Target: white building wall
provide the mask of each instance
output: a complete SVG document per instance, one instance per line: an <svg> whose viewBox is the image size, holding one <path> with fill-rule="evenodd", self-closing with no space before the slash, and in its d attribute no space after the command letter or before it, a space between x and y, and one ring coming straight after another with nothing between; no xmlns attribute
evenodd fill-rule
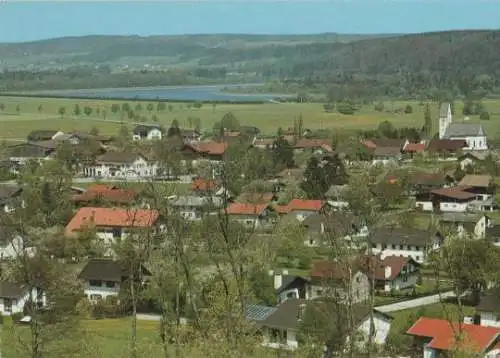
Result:
<svg viewBox="0 0 500 358"><path fill-rule="evenodd" d="M416 201L415 203L415 207L418 208L423 211L433 211L433 203L430 201Z"/></svg>
<svg viewBox="0 0 500 358"><path fill-rule="evenodd" d="M374 323L375 333L374 342L379 345L385 344L388 335L390 330L391 325L391 321L388 319L380 316L375 313L374 316ZM366 318L359 326L358 331L362 333L364 338L363 342L366 342L370 332L370 318Z"/></svg>
<svg viewBox="0 0 500 358"><path fill-rule="evenodd" d="M110 288L106 286L106 281L101 281L101 286L91 286L89 281L86 281L84 285L84 293L90 300L92 295L99 295L104 299L109 296L116 296L119 294L120 290L120 284L117 282L115 282L115 287Z"/></svg>
<svg viewBox="0 0 500 358"><path fill-rule="evenodd" d="M11 308L11 312L5 311L5 298L0 298L0 314L5 315L9 315L17 313L23 313L25 304L29 301L30 297L30 293L26 291L26 294L18 299L10 301L12 302ZM33 300L37 301L37 289L33 288L32 292L31 292ZM43 293L42 298L42 306L46 306L47 302L46 295L47 294Z"/></svg>
<svg viewBox="0 0 500 358"><path fill-rule="evenodd" d="M433 348L425 347L424 346L423 354L423 358L435 358L437 357L437 353Z"/></svg>
<svg viewBox="0 0 500 358"><path fill-rule="evenodd" d="M418 273L414 273L409 275L403 276L406 278L404 278L400 276L396 277L394 280L386 281L386 283L384 287L384 291L389 292L392 290L399 290L412 287L415 287L418 281Z"/></svg>
<svg viewBox="0 0 500 358"><path fill-rule="evenodd" d="M469 205L468 203L460 203L450 202L452 203L445 202L441 202L440 205L440 210L443 212L466 212Z"/></svg>
<svg viewBox="0 0 500 358"><path fill-rule="evenodd" d="M396 248L388 247L382 250L381 244L377 244L376 247L371 248L374 255L381 254L382 259L388 256L401 256L411 258L420 263L425 262L425 252L423 247L420 247L418 251L416 250L415 246L400 245L396 245Z"/></svg>
<svg viewBox="0 0 500 358"><path fill-rule="evenodd" d="M496 314L493 312L480 312L481 322L481 326L483 326L500 327L500 319L498 319Z"/></svg>

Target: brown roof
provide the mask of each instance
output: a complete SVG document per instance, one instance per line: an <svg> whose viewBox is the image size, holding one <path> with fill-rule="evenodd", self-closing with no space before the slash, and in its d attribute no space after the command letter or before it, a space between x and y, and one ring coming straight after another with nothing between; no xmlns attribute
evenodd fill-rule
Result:
<svg viewBox="0 0 500 358"><path fill-rule="evenodd" d="M493 177L489 175L465 175L462 179L458 184L458 185L463 186L480 187L484 188L488 188L493 180Z"/></svg>
<svg viewBox="0 0 500 358"><path fill-rule="evenodd" d="M323 148L328 151L329 148L331 152L331 143L329 140L323 139L306 139L302 138L297 140L294 146L295 149L310 148Z"/></svg>
<svg viewBox="0 0 500 358"><path fill-rule="evenodd" d="M465 190L472 188L469 186L453 186L455 187L443 188L435 189L431 191L432 194L451 198L460 200L464 200L471 199L477 196L476 194L470 193Z"/></svg>
<svg viewBox="0 0 500 358"><path fill-rule="evenodd" d="M344 279L348 276L349 268L347 264L336 261L321 260L313 262L313 263L310 275L312 279L330 279L337 280ZM353 271L356 268L352 267Z"/></svg>
<svg viewBox="0 0 500 358"><path fill-rule="evenodd" d="M429 151L457 151L462 149L467 146L466 142L465 140L443 139L432 139L429 143L427 149Z"/></svg>
<svg viewBox="0 0 500 358"><path fill-rule="evenodd" d="M216 155L220 155L224 154L229 144L224 142L223 143L214 141L208 141L206 142L198 142L196 143L192 142L186 143L186 147L187 147L198 153L203 154Z"/></svg>
<svg viewBox="0 0 500 358"><path fill-rule="evenodd" d="M396 156L399 154L401 154L401 148L399 147L381 147L377 146L374 151L373 154L375 156Z"/></svg>
<svg viewBox="0 0 500 358"><path fill-rule="evenodd" d="M406 139L395 139L379 138L375 138L377 139L373 139L369 140L374 144L376 148L381 147L393 147L398 148L401 150L406 142Z"/></svg>
<svg viewBox="0 0 500 358"><path fill-rule="evenodd" d="M373 276L375 280L393 280L400 275L404 267L410 263L420 266L417 262L410 258L398 256L387 256L382 259L380 256L365 256L360 259L360 264L370 279ZM391 273L389 277L385 277L385 271L386 267L391 267Z"/></svg>
<svg viewBox="0 0 500 358"><path fill-rule="evenodd" d="M422 172L418 173L414 173L414 174L410 176L409 180L411 184L418 185L444 185L445 183L445 175L442 173L429 173Z"/></svg>
<svg viewBox="0 0 500 358"><path fill-rule="evenodd" d="M381 244L410 245L421 246L425 246L430 240L432 236L436 236L435 232L413 228L386 227L382 227L374 230L370 235L370 239L372 243Z"/></svg>
<svg viewBox="0 0 500 358"><path fill-rule="evenodd" d="M121 189L114 186L107 185L103 184L95 184L87 189L84 193L73 196L73 201L78 202L88 202L99 199L115 203L128 203L132 201L138 195L135 191L131 189Z"/></svg>

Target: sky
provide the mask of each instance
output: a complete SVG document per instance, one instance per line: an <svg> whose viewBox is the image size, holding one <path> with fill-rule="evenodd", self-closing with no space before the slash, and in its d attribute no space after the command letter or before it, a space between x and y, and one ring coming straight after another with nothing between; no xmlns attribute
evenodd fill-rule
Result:
<svg viewBox="0 0 500 358"><path fill-rule="evenodd" d="M56 37L104 34L141 36L214 33L289 34L306 34L331 32L355 34L394 33L411 33L459 29L483 29L500 28L500 0L282 0L218 0L112 1L41 1L0 0L0 42L24 42Z"/></svg>

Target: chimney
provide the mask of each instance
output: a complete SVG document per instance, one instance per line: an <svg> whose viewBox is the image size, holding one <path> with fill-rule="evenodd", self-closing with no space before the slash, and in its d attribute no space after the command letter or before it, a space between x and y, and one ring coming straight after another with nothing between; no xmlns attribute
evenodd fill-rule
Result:
<svg viewBox="0 0 500 358"><path fill-rule="evenodd" d="M320 225L320 233L323 234L324 234L325 230L325 227L323 222L321 222Z"/></svg>
<svg viewBox="0 0 500 358"><path fill-rule="evenodd" d="M281 287L282 285L283 277L281 273L279 272L275 272L274 275L274 288L277 289Z"/></svg>
<svg viewBox="0 0 500 358"><path fill-rule="evenodd" d="M385 269L385 279L389 279L391 277L392 273L392 267L390 266L386 266Z"/></svg>

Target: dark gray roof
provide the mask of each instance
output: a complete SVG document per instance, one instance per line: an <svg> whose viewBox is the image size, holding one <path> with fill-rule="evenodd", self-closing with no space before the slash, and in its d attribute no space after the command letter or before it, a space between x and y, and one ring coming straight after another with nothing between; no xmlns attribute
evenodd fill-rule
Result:
<svg viewBox="0 0 500 358"><path fill-rule="evenodd" d="M399 155L400 153L401 155L401 148L399 147L381 147L377 146L374 151L373 154L373 156L392 156L394 157Z"/></svg>
<svg viewBox="0 0 500 358"><path fill-rule="evenodd" d="M491 238L500 238L500 225L493 225L495 226L486 228L486 237Z"/></svg>
<svg viewBox="0 0 500 358"><path fill-rule="evenodd" d="M46 140L50 140L59 131L55 130L37 130L30 132L27 137L27 139L33 141Z"/></svg>
<svg viewBox="0 0 500 358"><path fill-rule="evenodd" d="M180 207L211 207L218 208L222 207L223 202L222 198L215 196L210 197L192 196L178 196L172 203L173 206Z"/></svg>
<svg viewBox="0 0 500 358"><path fill-rule="evenodd" d="M484 135L484 131L482 125L479 123L451 123L446 130L444 137L445 139L460 138L467 137Z"/></svg>
<svg viewBox="0 0 500 358"><path fill-rule="evenodd" d="M135 126L133 132L135 134L143 135L147 135L148 132L153 129L157 129L161 131L163 134L164 130L163 127L161 125L157 124L141 124Z"/></svg>
<svg viewBox="0 0 500 358"><path fill-rule="evenodd" d="M10 199L16 196L21 193L22 189L22 187L14 185L0 185L0 204L4 203L5 201Z"/></svg>
<svg viewBox="0 0 500 358"><path fill-rule="evenodd" d="M28 143L24 143L14 146L10 147L8 154L10 158L45 158L52 150Z"/></svg>
<svg viewBox="0 0 500 358"><path fill-rule="evenodd" d="M127 276L127 268L125 264L120 261L116 261L109 259L91 259L87 264L82 270L78 276L80 279L89 280L99 280L119 282L123 277ZM151 274L143 265L142 269L143 275L149 275Z"/></svg>
<svg viewBox="0 0 500 358"><path fill-rule="evenodd" d="M245 317L250 320L253 321L260 321L264 320L270 315L276 311L276 307L270 307L262 305L250 304L246 306L245 313Z"/></svg>
<svg viewBox="0 0 500 358"><path fill-rule="evenodd" d="M500 289L492 289L485 292L481 295L480 301L476 309L477 311L488 312L492 312L496 315L500 310Z"/></svg>
<svg viewBox="0 0 500 358"><path fill-rule="evenodd" d="M270 314L267 318L261 321L261 325L273 328L284 329L293 329L296 327L299 314L302 305L306 306L304 305L308 302L306 300L291 298L286 300L276 307L275 311Z"/></svg>
<svg viewBox="0 0 500 358"><path fill-rule="evenodd" d="M450 105L449 103L443 102L445 103L441 103L440 108L439 114L440 118L447 117L448 115L448 109Z"/></svg>
<svg viewBox="0 0 500 358"><path fill-rule="evenodd" d="M100 162L111 163L133 163L140 155L136 153L124 152L113 151L109 151L96 159Z"/></svg>
<svg viewBox="0 0 500 358"><path fill-rule="evenodd" d="M381 244L391 244L402 245L400 244L409 245L422 246L427 244L431 238L438 235L438 233L412 228L379 228L371 233L370 237L372 243Z"/></svg>
<svg viewBox="0 0 500 358"><path fill-rule="evenodd" d="M481 215L470 213L443 213L439 219L440 222L457 223L476 223L481 219L483 215Z"/></svg>
<svg viewBox="0 0 500 358"><path fill-rule="evenodd" d="M23 295L25 291L21 285L20 285L5 281L0 281L0 297L3 298L17 299Z"/></svg>

